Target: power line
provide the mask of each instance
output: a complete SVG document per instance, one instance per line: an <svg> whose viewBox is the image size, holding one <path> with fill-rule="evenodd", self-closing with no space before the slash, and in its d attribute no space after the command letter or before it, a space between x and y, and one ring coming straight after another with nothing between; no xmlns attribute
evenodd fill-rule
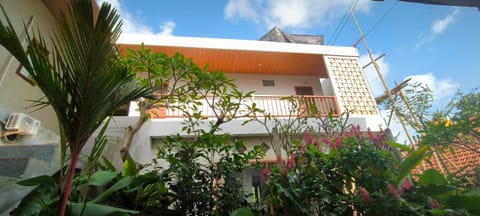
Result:
<svg viewBox="0 0 480 216"><path fill-rule="evenodd" d="M385 19L388 14L392 11L399 1L397 0L383 15L367 32L363 35L363 37L367 37L381 22ZM361 38L359 38L354 44L354 45L352 46L357 47L358 43L363 39Z"/></svg>
<svg viewBox="0 0 480 216"><path fill-rule="evenodd" d="M368 31L363 35L366 37L367 37L369 33L375 29L385 18L388 14L392 11L399 1L397 0L384 14Z"/></svg>
<svg viewBox="0 0 480 216"><path fill-rule="evenodd" d="M349 15L349 11L353 11L357 5L359 0L352 0L351 4L350 5L347 9L339 24L338 24L333 33L332 36L326 45L333 45L338 38L346 24L350 16Z"/></svg>

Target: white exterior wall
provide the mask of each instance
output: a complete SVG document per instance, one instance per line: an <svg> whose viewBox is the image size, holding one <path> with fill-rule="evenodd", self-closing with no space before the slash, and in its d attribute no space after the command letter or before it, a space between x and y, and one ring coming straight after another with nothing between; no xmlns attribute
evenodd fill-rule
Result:
<svg viewBox="0 0 480 216"><path fill-rule="evenodd" d="M320 81L323 93L326 96L333 96L335 95L333 87L330 79L328 78L321 78Z"/></svg>
<svg viewBox="0 0 480 216"><path fill-rule="evenodd" d="M255 95L296 95L294 86L311 86L313 89L315 95L323 95L322 87L320 83L320 78L313 76L282 75L271 75L249 74L227 73L226 76L231 79L235 80L235 83L240 90L245 91L255 91ZM274 80L276 86L272 87L268 86L268 87L263 86L262 80Z"/></svg>
<svg viewBox="0 0 480 216"><path fill-rule="evenodd" d="M56 116L51 108L47 107L35 112L31 112L36 108L30 109L26 108L33 104L26 100L39 100L43 95L39 88L32 85L16 74L19 64L7 50L0 46L0 103L15 112L24 112L41 121L41 125L57 133L58 133L58 125ZM40 30L42 35L46 40L47 44L50 42L49 37L56 21L41 0L0 0L0 4L4 7L17 33L24 35L24 22L27 23L33 14L33 21L31 31L35 31ZM5 19L2 13L0 18L5 24Z"/></svg>
<svg viewBox="0 0 480 216"><path fill-rule="evenodd" d="M133 159L140 163L150 163L155 156L156 152L156 147L152 147L156 139L172 135L189 136L181 130L183 126L183 119L152 119L145 124L135 136L132 142L132 146L129 151ZM228 133L236 136L245 137L252 145L259 144L266 140L267 132L263 124L256 122L251 122L245 125L242 123L247 119L237 119L222 125L222 133ZM367 131L369 128L373 131L380 131L380 128L385 128L382 118L379 115L371 116L353 115L348 120L348 124L356 125L360 126L361 131ZM115 117L110 123L107 131L110 140L122 140L125 132L125 128L135 123L137 117ZM266 160L275 160L274 152L270 150L267 154ZM308 124L316 125L312 118ZM119 148L113 146L116 155ZM273 128L273 122L267 122L272 124L268 127ZM118 154L112 158L119 158ZM208 124L204 124L206 129Z"/></svg>

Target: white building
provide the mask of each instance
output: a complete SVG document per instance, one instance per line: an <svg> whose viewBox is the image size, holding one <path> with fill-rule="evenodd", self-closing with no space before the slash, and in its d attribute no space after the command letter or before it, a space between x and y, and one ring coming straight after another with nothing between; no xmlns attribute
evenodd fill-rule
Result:
<svg viewBox="0 0 480 216"><path fill-rule="evenodd" d="M309 36L285 34L276 27L261 39L270 39L277 36L282 37L290 43L281 42L185 37L141 35L123 35L118 42L119 51L124 54L126 49L138 49L143 42L146 49L150 49L154 52L160 52L171 56L176 52L183 54L186 58L190 58L201 68L207 64L210 71L224 71L227 77L233 79L240 91L256 91L252 101L260 108L279 118L289 116L287 102L279 100L281 97L302 95L317 106L324 113L332 112L339 117L343 112L350 111L349 123L360 126L362 131L370 130L374 132L384 129L384 122L380 116L374 99L359 62L359 54L357 49L353 47L325 46L320 44L295 43L295 39L308 39ZM185 135L181 130L183 121L181 114L172 110L166 110L163 115L152 119L143 126L136 136L130 149L130 153L137 162L148 163L155 157L156 148L162 137L179 133ZM245 140L251 145L260 144L268 139L268 134L263 125L254 122L242 127L243 119L237 119L222 126L223 132L227 133ZM130 110L128 117L118 117L110 124L110 135L117 136L121 139L124 129L129 125L133 124L137 115L134 105ZM270 150L265 159L269 161L275 159L275 155Z"/></svg>

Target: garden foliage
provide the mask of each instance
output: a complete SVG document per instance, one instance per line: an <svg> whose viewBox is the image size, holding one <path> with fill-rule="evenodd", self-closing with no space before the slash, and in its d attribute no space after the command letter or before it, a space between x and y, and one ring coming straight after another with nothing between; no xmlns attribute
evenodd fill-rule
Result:
<svg viewBox="0 0 480 216"><path fill-rule="evenodd" d="M454 104L454 115L449 119L428 123L423 132L422 143L413 149L394 143L387 131L379 134L360 132L359 127L345 124L348 116L319 113L315 106L292 98L284 98L292 104L292 116L281 121L270 116L247 102L254 92L242 92L222 73L199 68L179 53L169 57L142 49L134 55L146 57L121 61L114 48L114 40L119 34L118 14L107 4L102 5L99 16L94 25L90 1L77 0L71 9L72 20L63 17L51 57L45 51L45 41L35 34L40 43L33 43L33 36L27 35L31 64L10 23L0 25L0 41L28 70L48 99L39 105L51 105L57 114L62 133L63 167L58 176L40 176L18 182L18 184L36 188L12 211L13 215L256 215L480 215L480 197L478 189L466 189L433 169L416 172L418 165L431 156L436 144L445 145L449 142L478 140L478 94L469 94ZM152 98L144 107L164 106L175 104L174 108L182 111L185 120L183 130L188 136L173 135L165 138L159 148L155 164L138 166L126 153L123 170L116 170L112 164L101 156L107 142L104 136L109 116L119 106L143 96L148 96L150 91L157 92L173 80L167 77L179 75L196 75L184 80L174 79L179 82L174 94ZM253 203L250 192L245 190L239 174L248 167L264 165L258 161L264 156L264 147L246 145L245 141L221 131L224 124L239 118L247 119L246 124L253 121L263 123L272 134L270 145L276 153L276 165L264 167L262 172L264 187ZM168 79L143 79L139 87L130 69L146 67L140 60L163 61L149 72ZM76 163L89 136L103 124L84 170L76 170ZM293 110L308 106L306 115L293 114ZM208 117L201 107L206 104L212 112ZM267 120L274 122L274 128L268 128ZM139 121L140 128L148 116ZM306 127L313 121L317 127ZM179 73L174 73L171 68L177 68Z"/></svg>

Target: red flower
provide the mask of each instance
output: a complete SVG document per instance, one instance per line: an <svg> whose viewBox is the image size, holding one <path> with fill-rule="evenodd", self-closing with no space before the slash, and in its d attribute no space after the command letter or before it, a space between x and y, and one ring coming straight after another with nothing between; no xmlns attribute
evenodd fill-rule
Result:
<svg viewBox="0 0 480 216"><path fill-rule="evenodd" d="M276 158L277 162L281 162L282 161L282 157L281 154L277 154L279 155L276 155Z"/></svg>
<svg viewBox="0 0 480 216"><path fill-rule="evenodd" d="M431 204L433 208L438 209L441 207L437 200L436 200L432 198L431 200Z"/></svg>
<svg viewBox="0 0 480 216"><path fill-rule="evenodd" d="M360 127L358 124L356 127L351 127L350 132L351 130L351 132L355 138L360 139L362 135L361 136Z"/></svg>
<svg viewBox="0 0 480 216"><path fill-rule="evenodd" d="M309 131L306 131L305 133L305 137L304 137L306 144L312 144L313 142L313 138Z"/></svg>
<svg viewBox="0 0 480 216"><path fill-rule="evenodd" d="M265 167L262 171L261 174L262 179L266 180L267 179L270 172L268 168Z"/></svg>
<svg viewBox="0 0 480 216"><path fill-rule="evenodd" d="M351 132L349 131L345 132L345 133L344 137L347 138L349 138L351 136Z"/></svg>
<svg viewBox="0 0 480 216"><path fill-rule="evenodd" d="M364 187L360 188L360 195L362 199L367 205L373 203L374 201L374 200L370 195L368 191L364 188L362 188Z"/></svg>
<svg viewBox="0 0 480 216"><path fill-rule="evenodd" d="M340 137L336 137L334 148L335 148L337 149L341 147L341 141Z"/></svg>
<svg viewBox="0 0 480 216"><path fill-rule="evenodd" d="M400 193L404 193L404 192L409 190L411 187L412 186L410 180L406 179L402 184L401 188L400 189Z"/></svg>
<svg viewBox="0 0 480 216"><path fill-rule="evenodd" d="M296 164L295 163L295 155L292 153L291 153L287 161L286 167L287 171L292 169L294 168Z"/></svg>
<svg viewBox="0 0 480 216"><path fill-rule="evenodd" d="M399 195L396 189L389 183L387 186L389 191L393 198L398 199L399 197Z"/></svg>

